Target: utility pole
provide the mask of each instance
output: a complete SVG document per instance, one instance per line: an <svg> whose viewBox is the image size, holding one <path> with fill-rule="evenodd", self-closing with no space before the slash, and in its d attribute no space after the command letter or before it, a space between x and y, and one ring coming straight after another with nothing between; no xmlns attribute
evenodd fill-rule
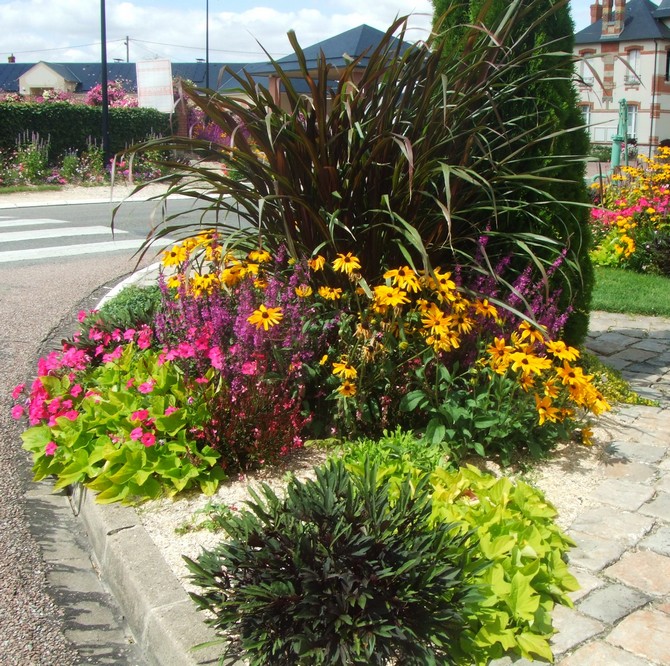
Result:
<svg viewBox="0 0 670 666"><path fill-rule="evenodd" d="M126 48L126 63L129 63L129 36L126 36L125 43L124 41Z"/></svg>

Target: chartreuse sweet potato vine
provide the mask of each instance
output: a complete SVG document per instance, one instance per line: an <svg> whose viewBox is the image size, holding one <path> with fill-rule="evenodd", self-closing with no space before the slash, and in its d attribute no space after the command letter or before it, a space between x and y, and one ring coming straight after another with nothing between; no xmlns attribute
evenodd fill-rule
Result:
<svg viewBox="0 0 670 666"><path fill-rule="evenodd" d="M290 482L284 500L265 486L242 511L217 513L217 524L228 534L218 547L187 562L199 591L193 596L200 607L214 613L208 622L226 636L226 653L234 659L242 650L251 664L385 664L392 657L404 664L486 664L506 653L552 661L549 640L553 633L550 613L556 603L572 606L567 593L578 588L563 559L572 542L552 523L556 513L538 491L523 483L495 478L470 467L453 470L432 466L424 444L399 433L352 447L343 458L316 470L316 481ZM415 452L420 463L428 465L423 470L409 462ZM372 463L366 451L374 449Z"/></svg>

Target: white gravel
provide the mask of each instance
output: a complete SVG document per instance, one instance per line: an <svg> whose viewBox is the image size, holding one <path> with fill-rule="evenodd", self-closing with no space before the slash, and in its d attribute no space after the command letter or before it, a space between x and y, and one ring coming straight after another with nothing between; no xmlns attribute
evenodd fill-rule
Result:
<svg viewBox="0 0 670 666"><path fill-rule="evenodd" d="M212 549L223 536L204 529L182 533L183 527L202 521L205 515L195 513L206 508L209 503L226 505L234 510L241 508L249 497L247 488L265 482L278 492L284 487L288 472L302 479L313 476L313 467L325 461L326 453L317 449L305 449L291 458L287 465L274 471L268 470L225 483L212 498L196 494L174 500L166 499L146 503L137 509L140 520L161 552L164 558L187 591L196 590L188 583L188 572L182 556L197 557L203 549ZM595 428L594 445L589 447L575 443L561 444L549 459L516 476L541 489L558 511L558 523L563 529L567 528L579 512L590 505L588 496L604 475L604 467L601 463L604 445L608 439L606 429ZM498 475L502 472L496 465L486 463L486 470Z"/></svg>

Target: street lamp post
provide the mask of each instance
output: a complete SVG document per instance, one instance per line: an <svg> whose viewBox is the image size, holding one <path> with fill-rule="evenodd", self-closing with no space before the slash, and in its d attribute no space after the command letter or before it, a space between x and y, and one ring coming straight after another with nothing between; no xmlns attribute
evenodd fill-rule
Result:
<svg viewBox="0 0 670 666"><path fill-rule="evenodd" d="M206 33L205 38L206 55L205 62L206 67L205 78L205 87L209 88L210 84L209 77L209 0L206 0Z"/></svg>
<svg viewBox="0 0 670 666"><path fill-rule="evenodd" d="M101 0L100 10L101 12L101 71L102 115L102 125L101 129L102 133L102 145L104 166L107 167L110 157L109 115L108 82L107 60L106 39L106 23L105 0Z"/></svg>

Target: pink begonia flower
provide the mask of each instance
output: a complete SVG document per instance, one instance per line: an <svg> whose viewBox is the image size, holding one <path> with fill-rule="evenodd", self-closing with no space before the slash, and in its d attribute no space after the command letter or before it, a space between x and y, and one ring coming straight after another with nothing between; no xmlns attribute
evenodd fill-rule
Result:
<svg viewBox="0 0 670 666"><path fill-rule="evenodd" d="M14 387L13 391L12 392L12 399L17 400L21 393L24 391L25 387L25 383L21 383Z"/></svg>
<svg viewBox="0 0 670 666"><path fill-rule="evenodd" d="M208 352L208 356L210 360L213 367L220 370L223 369L223 356L219 347L214 345Z"/></svg>
<svg viewBox="0 0 670 666"><path fill-rule="evenodd" d="M88 336L90 340L95 341L101 341L103 338L103 332L93 327L89 330Z"/></svg>
<svg viewBox="0 0 670 666"><path fill-rule="evenodd" d="M49 441L45 447L45 455L49 456L53 456L58 447L58 445L53 441Z"/></svg>
<svg viewBox="0 0 670 666"><path fill-rule="evenodd" d="M76 421L80 413L76 410L70 410L66 412L61 415L71 421Z"/></svg>
<svg viewBox="0 0 670 666"><path fill-rule="evenodd" d="M75 398L76 398L82 393L83 389L82 385L76 384L70 388L70 395Z"/></svg>
<svg viewBox="0 0 670 666"><path fill-rule="evenodd" d="M136 332L135 329L128 329L124 332L123 336L124 340L128 342L133 341Z"/></svg>
<svg viewBox="0 0 670 666"><path fill-rule="evenodd" d="M144 433L143 429L139 426L135 428L130 432L130 436L131 440L135 440L135 441L139 440L143 437Z"/></svg>
<svg viewBox="0 0 670 666"><path fill-rule="evenodd" d="M171 415L173 413L178 411L178 408L177 408L173 406L168 406L165 410L164 414L167 416Z"/></svg>
<svg viewBox="0 0 670 666"><path fill-rule="evenodd" d="M195 379L195 382L199 384L206 384L210 381L205 377L199 377Z"/></svg>
<svg viewBox="0 0 670 666"><path fill-rule="evenodd" d="M135 382L135 380L134 378L130 378L126 383L126 388L130 388L134 386Z"/></svg>
<svg viewBox="0 0 670 666"><path fill-rule="evenodd" d="M23 406L21 405L16 405L11 409L11 414L12 418L17 419L19 419L24 416L25 411Z"/></svg>
<svg viewBox="0 0 670 666"><path fill-rule="evenodd" d="M141 409L132 413L131 416L130 420L133 421L138 420L143 421L148 418L149 413L147 409Z"/></svg>
<svg viewBox="0 0 670 666"><path fill-rule="evenodd" d="M147 394L152 392L156 383L155 379L151 379L146 382L138 386L138 390L140 393Z"/></svg>
<svg viewBox="0 0 670 666"><path fill-rule="evenodd" d="M153 332L150 326L144 325L141 329L138 336L137 343L138 347L143 350L149 348L151 344L151 340Z"/></svg>
<svg viewBox="0 0 670 666"><path fill-rule="evenodd" d="M155 435L151 432L145 432L141 439L142 443L145 447L150 447L154 445L156 441L156 439Z"/></svg>
<svg viewBox="0 0 670 666"><path fill-rule="evenodd" d="M115 329L111 334L111 339L116 342L120 342L122 338L122 334L120 330L119 329Z"/></svg>
<svg viewBox="0 0 670 666"><path fill-rule="evenodd" d="M78 316L78 321L81 323L85 320L87 316L87 312L83 310L80 310L78 313L77 318Z"/></svg>
<svg viewBox="0 0 670 666"><path fill-rule="evenodd" d="M102 359L104 363L115 361L121 357L123 351L123 347L119 345L110 353L104 354Z"/></svg>

